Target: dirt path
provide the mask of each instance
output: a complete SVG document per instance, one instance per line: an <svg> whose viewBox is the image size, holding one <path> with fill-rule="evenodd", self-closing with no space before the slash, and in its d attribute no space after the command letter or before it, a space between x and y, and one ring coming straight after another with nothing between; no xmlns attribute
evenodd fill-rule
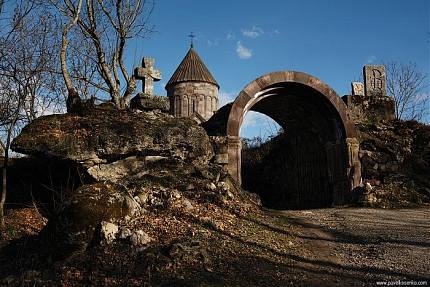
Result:
<svg viewBox="0 0 430 287"><path fill-rule="evenodd" d="M302 269L301 275L303 285L326 286L377 286L379 281L394 285L408 281L409 286L418 286L418 284L430 284L430 209L414 209L392 210L370 209L340 209L336 208L306 211L268 211L268 213L298 227L294 236L298 244L302 244L302 248L298 249L296 254L291 254L290 258L297 256L295 271ZM417 281L427 281L422 283Z"/></svg>
<svg viewBox="0 0 430 287"><path fill-rule="evenodd" d="M74 259L58 262L51 266L46 265L44 257L39 265L33 263L33 258L39 258L40 250L29 245L24 253L22 247L27 239L19 237L21 233L35 234L37 230L33 228L37 218L31 215L31 210L18 210L10 213L9 221L17 238L11 248L3 247L0 240L0 285L10 282L18 282L14 286L33 286L34 281L39 286L99 286L100 280L110 280L111 284L103 283L104 286L145 286L147 268L142 264L150 255L161 260L154 263L151 276L169 284L149 284L151 286L320 286L430 286L430 208L392 210L353 208L333 208L302 211L281 211L265 210L246 214L230 213L220 220L195 226L195 231L211 237L192 237L193 243L198 242L198 252L184 253L178 257L167 257L154 249L139 254L124 245L103 249L94 249L82 254ZM171 267L173 263L178 264L173 275ZM27 264L17 271L14 266L21 268L22 263ZM11 260L16 265L10 266ZM123 257L125 251L129 256Z"/></svg>

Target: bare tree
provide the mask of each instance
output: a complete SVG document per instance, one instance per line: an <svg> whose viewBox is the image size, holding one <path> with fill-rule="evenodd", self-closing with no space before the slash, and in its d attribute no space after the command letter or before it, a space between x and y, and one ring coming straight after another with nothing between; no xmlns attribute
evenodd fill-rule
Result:
<svg viewBox="0 0 430 287"><path fill-rule="evenodd" d="M81 101L81 97L78 91L79 81L81 86L95 88L97 92L103 92L108 94L110 99L119 110L127 107L132 96L136 89L136 79L134 73L129 73L124 62L125 49L129 40L134 37L143 37L152 30L148 25L148 18L152 12L155 3L142 0L74 0L51 0L51 4L59 10L65 19L66 24L63 25L62 42L60 57L61 61L61 69L68 92L68 109L70 110ZM98 69L84 71L71 68L71 64L81 62L91 63ZM82 43L86 45L85 53L82 53L82 48L76 46ZM75 68L80 66L74 64Z"/></svg>
<svg viewBox="0 0 430 287"><path fill-rule="evenodd" d="M421 72L415 63L402 63L391 61L384 64L386 68L387 82L387 93L394 98L396 109L396 117L397 119L422 121L425 117L429 115L430 109L430 93L424 93L425 85L425 80L427 75Z"/></svg>
<svg viewBox="0 0 430 287"><path fill-rule="evenodd" d="M56 41L57 38L55 34L57 30L55 26L56 20L33 2L27 1L15 2L13 17L2 19L2 30L0 34L0 144L4 159L2 166L2 185L0 201L0 224L4 226L4 205L6 200L7 184L7 171L10 153L10 144L15 134L20 130L22 126L48 111L53 112L61 102L61 97L58 97L58 93L53 93L58 87L55 74L51 74L58 62L52 59L52 55L58 50L59 45Z"/></svg>
<svg viewBox="0 0 430 287"><path fill-rule="evenodd" d="M9 109L6 115L2 115L3 122L2 123L2 127L7 137L4 140L0 139L0 145L3 152L2 178L2 185L0 201L0 226L4 227L5 224L4 219L4 208L6 199L7 185L7 172L9 161L9 150L13 134L15 130L16 124L20 119L20 115L17 111L21 109L23 101L20 99L9 97L8 96L6 104L3 97L1 104L5 106Z"/></svg>

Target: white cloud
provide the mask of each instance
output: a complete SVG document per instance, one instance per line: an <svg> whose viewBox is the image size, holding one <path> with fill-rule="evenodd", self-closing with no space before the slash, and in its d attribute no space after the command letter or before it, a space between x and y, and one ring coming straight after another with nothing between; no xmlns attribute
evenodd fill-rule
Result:
<svg viewBox="0 0 430 287"><path fill-rule="evenodd" d="M267 116L258 112L248 111L245 116L241 128L240 135L243 137L252 138L258 136L265 139L270 136L278 133L281 128L274 120Z"/></svg>
<svg viewBox="0 0 430 287"><path fill-rule="evenodd" d="M232 92L228 92L220 90L218 95L219 101L219 106L221 107L230 102L234 101L237 96L237 93Z"/></svg>
<svg viewBox="0 0 430 287"><path fill-rule="evenodd" d="M209 47L216 46L220 45L219 44L219 40L218 38L214 40L207 40L207 43Z"/></svg>
<svg viewBox="0 0 430 287"><path fill-rule="evenodd" d="M242 45L240 41L238 41L236 47L236 52L239 58L242 59L248 59L252 57L252 50L247 48L246 47Z"/></svg>
<svg viewBox="0 0 430 287"><path fill-rule="evenodd" d="M265 128L270 125L270 124L275 123L271 118L261 113L253 111L248 111L245 115L244 120L242 124L242 127L254 127Z"/></svg>
<svg viewBox="0 0 430 287"><path fill-rule="evenodd" d="M280 34L280 31L277 29L275 29L273 30L269 33L270 38L271 37L272 37L276 36Z"/></svg>
<svg viewBox="0 0 430 287"><path fill-rule="evenodd" d="M250 29L242 29L242 32L243 36L250 38L256 38L260 36L264 33L263 29L255 25Z"/></svg>
<svg viewBox="0 0 430 287"><path fill-rule="evenodd" d="M261 114L259 113L254 112L250 111L245 116L241 127L243 128L250 127L255 127L259 121L261 117Z"/></svg>
<svg viewBox="0 0 430 287"><path fill-rule="evenodd" d="M228 40L235 39L235 34L233 32L229 31L226 36L227 41Z"/></svg>

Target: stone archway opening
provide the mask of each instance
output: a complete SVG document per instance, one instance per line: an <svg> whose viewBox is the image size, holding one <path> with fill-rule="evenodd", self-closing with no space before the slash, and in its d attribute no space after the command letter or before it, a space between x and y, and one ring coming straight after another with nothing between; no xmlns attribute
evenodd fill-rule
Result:
<svg viewBox="0 0 430 287"><path fill-rule="evenodd" d="M227 123L228 149L228 170L246 189L259 193L265 206L272 208L283 209L296 209L326 207L343 203L348 199L349 191L359 185L361 176L358 155L358 143L355 137L355 131L345 105L331 88L316 78L306 74L297 72L277 72L262 76L249 84L238 96L231 107ZM278 123L285 132L271 141L268 149L266 145L264 153L259 155L261 161L251 170L248 165L243 171L251 174L242 174L242 153L239 133L244 117L250 111L256 111L266 115Z"/></svg>
<svg viewBox="0 0 430 287"><path fill-rule="evenodd" d="M271 118L261 113L252 110L247 112L240 130L240 136L243 140L243 147L248 146L252 146L260 144L269 140L281 132L282 132L282 127L275 121Z"/></svg>

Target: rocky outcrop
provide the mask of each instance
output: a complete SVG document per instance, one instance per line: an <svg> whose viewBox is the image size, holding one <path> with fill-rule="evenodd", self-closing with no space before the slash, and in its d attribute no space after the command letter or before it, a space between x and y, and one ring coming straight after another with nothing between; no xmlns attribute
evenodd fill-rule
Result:
<svg viewBox="0 0 430 287"><path fill-rule="evenodd" d="M372 122L377 122L383 120L393 120L395 117L395 103L392 97L379 95L381 96L370 95L372 96L358 95L347 95L342 98L347 105L351 112L351 117L355 123Z"/></svg>
<svg viewBox="0 0 430 287"><path fill-rule="evenodd" d="M164 112L169 112L170 108L170 105L169 98L165 96L156 96L143 93L140 93L131 100L130 104L130 108L139 110L146 111L158 110Z"/></svg>
<svg viewBox="0 0 430 287"><path fill-rule="evenodd" d="M362 165L362 173L364 184L366 191L364 200L371 205L385 207L397 207L418 204L425 202L430 202L430 126L412 121L402 121L395 120L391 121L371 122L356 124L360 143L360 157Z"/></svg>
<svg viewBox="0 0 430 287"><path fill-rule="evenodd" d="M80 183L64 190L60 185L51 186L47 192L55 191L55 201L46 213L49 221L44 233L54 243L69 247L61 250L82 250L93 244L110 244L116 241L126 242L141 249L156 240L159 234L150 232L166 213L178 214L182 213L199 212L204 204L207 210L211 204L233 207L240 201L256 206L253 202L259 202L250 195L243 194L240 188L220 166L213 163L214 153L208 136L203 128L199 126L191 119L175 118L167 114L156 111L145 112L137 111L118 111L106 109L98 109L93 112L47 116L39 118L25 128L13 143L14 151L36 156L43 161L55 160L60 165L69 166L80 171L75 178L80 179ZM36 197L35 202L46 209L46 199L43 202ZM153 218L153 222L136 224L149 218ZM51 170L52 178L56 176L55 170ZM63 176L60 181L65 182Z"/></svg>
<svg viewBox="0 0 430 287"><path fill-rule="evenodd" d="M22 132L12 143L12 149L16 152L32 155L61 159L66 159L81 163L86 166L92 166L103 163L108 163L134 155L150 156L154 155L171 157L194 163L207 163L212 157L212 149L205 131L190 119L178 119L164 113L150 112L138 112L98 110L84 115L70 114L45 116L37 119L31 124L24 128Z"/></svg>

